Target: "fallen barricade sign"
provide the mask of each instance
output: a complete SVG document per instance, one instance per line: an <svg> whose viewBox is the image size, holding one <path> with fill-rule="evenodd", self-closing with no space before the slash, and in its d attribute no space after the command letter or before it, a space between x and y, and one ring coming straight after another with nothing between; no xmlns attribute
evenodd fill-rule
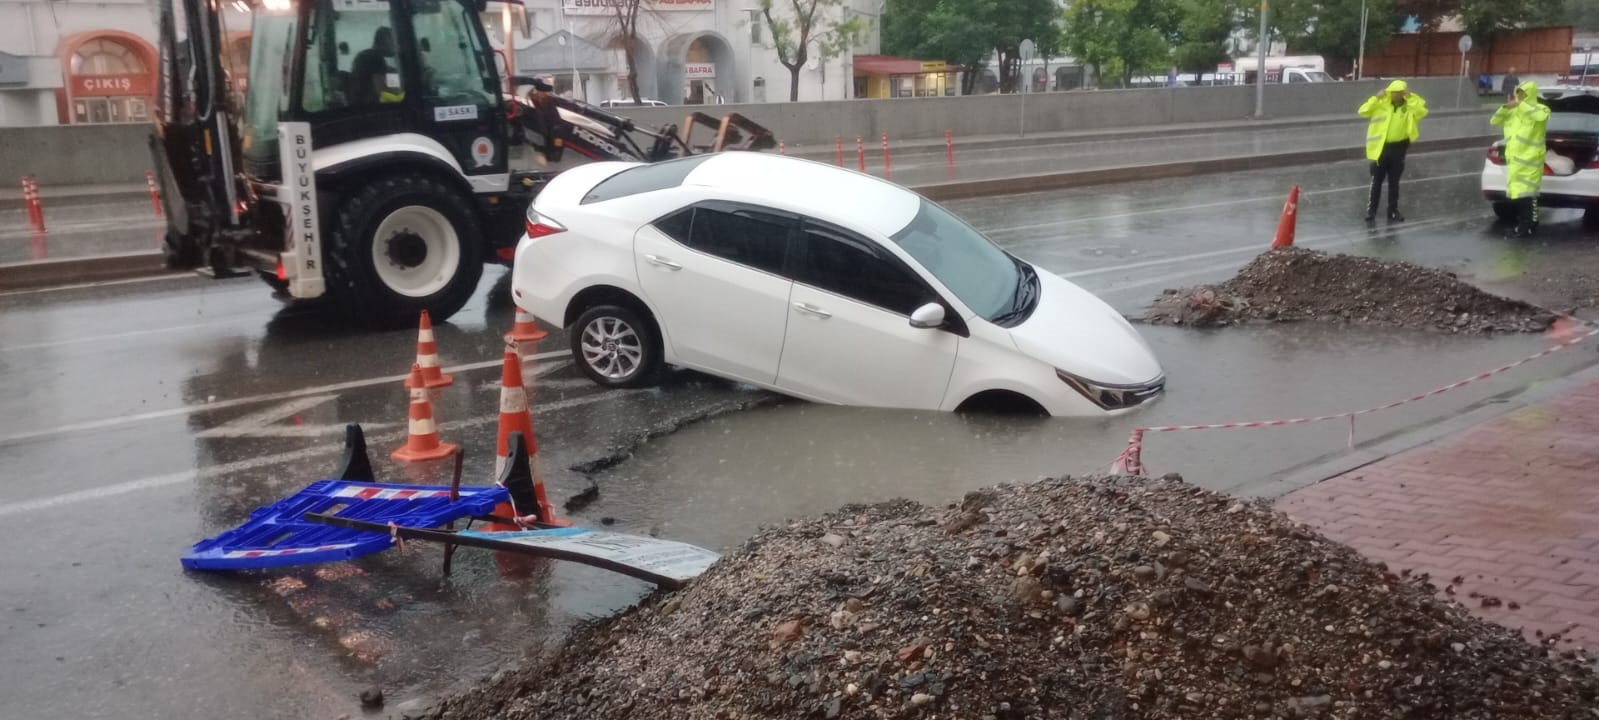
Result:
<svg viewBox="0 0 1599 720"><path fill-rule="evenodd" d="M720 557L711 550L675 541L551 524L542 503L522 433L511 434L509 456L494 487L460 486L459 467L451 486L425 486L375 482L363 434L358 424L347 427L346 456L337 478L319 481L290 497L255 511L243 525L196 544L181 560L184 567L191 570L234 571L348 560L402 546L405 539L445 543L447 564L452 547L472 547L580 563L609 570L674 589L693 579ZM451 530L456 520L480 520L511 529L502 531Z"/></svg>

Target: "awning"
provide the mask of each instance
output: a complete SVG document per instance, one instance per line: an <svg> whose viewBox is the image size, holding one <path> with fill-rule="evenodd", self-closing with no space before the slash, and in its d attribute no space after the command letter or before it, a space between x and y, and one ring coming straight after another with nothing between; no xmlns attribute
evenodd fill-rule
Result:
<svg viewBox="0 0 1599 720"><path fill-rule="evenodd" d="M853 59L853 69L856 74L875 75L914 75L918 74L956 72L962 70L960 66L949 64L943 61L932 61L881 55L855 55Z"/></svg>

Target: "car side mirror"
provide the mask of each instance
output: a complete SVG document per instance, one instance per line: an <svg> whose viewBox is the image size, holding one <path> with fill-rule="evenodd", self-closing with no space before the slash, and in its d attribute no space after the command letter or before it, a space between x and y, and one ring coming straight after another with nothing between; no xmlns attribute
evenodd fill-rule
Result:
<svg viewBox="0 0 1599 720"><path fill-rule="evenodd" d="M944 324L946 317L945 308L939 303L928 303L919 307L911 314L909 322L911 327L921 329L931 329L940 327Z"/></svg>

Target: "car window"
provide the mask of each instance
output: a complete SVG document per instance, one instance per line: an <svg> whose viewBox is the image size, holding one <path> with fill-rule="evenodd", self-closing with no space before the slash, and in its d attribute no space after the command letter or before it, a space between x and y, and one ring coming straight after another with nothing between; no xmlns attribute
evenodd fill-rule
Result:
<svg viewBox="0 0 1599 720"><path fill-rule="evenodd" d="M795 281L900 314L909 316L917 307L937 299L926 285L894 257L871 241L839 230L809 222L802 228L800 261L797 265L794 276Z"/></svg>
<svg viewBox="0 0 1599 720"><path fill-rule="evenodd" d="M713 155L705 154L682 159L640 165L618 172L594 186L581 200L579 204L588 204L653 191L680 186L688 174Z"/></svg>
<svg viewBox="0 0 1599 720"><path fill-rule="evenodd" d="M679 211L657 221L654 225L665 234L690 248L762 271L785 276L784 267L789 235L794 221L783 216L735 206L698 206Z"/></svg>

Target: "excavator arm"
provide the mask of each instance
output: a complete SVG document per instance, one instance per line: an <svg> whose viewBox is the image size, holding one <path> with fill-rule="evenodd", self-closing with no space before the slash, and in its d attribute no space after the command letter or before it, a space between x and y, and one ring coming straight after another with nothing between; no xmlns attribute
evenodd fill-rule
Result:
<svg viewBox="0 0 1599 720"><path fill-rule="evenodd" d="M228 255L232 243L218 242L223 236L249 233L244 217L251 203L241 203L247 192L237 173L240 161L237 113L230 100L229 79L222 63L220 6L213 0L156 0L158 10L160 69L155 124L150 143L167 221L164 248L167 264L176 268L208 267L219 275L230 274L235 262Z"/></svg>

